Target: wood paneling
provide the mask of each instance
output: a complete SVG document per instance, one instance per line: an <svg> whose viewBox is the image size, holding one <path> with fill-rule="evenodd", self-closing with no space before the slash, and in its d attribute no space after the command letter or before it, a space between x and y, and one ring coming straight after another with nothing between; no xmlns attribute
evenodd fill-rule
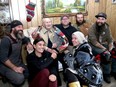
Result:
<svg viewBox="0 0 116 87"><path fill-rule="evenodd" d="M95 0L88 0L87 7L88 14L85 18L91 21L91 22L95 22L96 18L95 20L95 15L100 12L104 12L106 13L108 17L107 22L109 23L112 33L113 36L116 41L116 38L116 14L115 16L116 12L116 4L112 4L112 2L111 2L112 0L99 0L99 2L95 2ZM35 12L35 16L33 18L31 22L27 22L26 19L26 10L25 6L29 3L29 0L11 0L11 5L10 5L12 10L11 11L12 19L16 19L21 20L24 25L24 29L25 28L35 27L42 24L41 20L42 20L43 15L40 13L42 13L41 8L42 10L41 2L39 2L43 0L30 0L31 2L36 3L35 11L33 12ZM52 18L51 18L53 22L53 24L57 24L60 23L60 17L54 17ZM70 21L73 23L75 23L75 18L73 15L71 18L70 16Z"/></svg>
<svg viewBox="0 0 116 87"><path fill-rule="evenodd" d="M111 31L114 38L116 41L116 4L114 4L113 5L112 0L107 0L106 9L106 13L108 17L107 21L110 26Z"/></svg>

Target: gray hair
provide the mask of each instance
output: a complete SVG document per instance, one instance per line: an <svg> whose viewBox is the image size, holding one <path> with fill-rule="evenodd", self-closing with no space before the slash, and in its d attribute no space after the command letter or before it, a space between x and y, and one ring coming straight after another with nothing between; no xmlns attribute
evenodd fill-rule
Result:
<svg viewBox="0 0 116 87"><path fill-rule="evenodd" d="M87 42L87 41L83 33L79 31L74 32L72 35L75 35L78 39L78 40L81 44L85 42Z"/></svg>

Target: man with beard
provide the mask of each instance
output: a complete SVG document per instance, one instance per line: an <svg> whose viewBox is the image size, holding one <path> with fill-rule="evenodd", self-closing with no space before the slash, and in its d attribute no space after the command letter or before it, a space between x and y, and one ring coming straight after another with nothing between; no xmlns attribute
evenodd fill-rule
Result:
<svg viewBox="0 0 116 87"><path fill-rule="evenodd" d="M20 21L16 20L15 20L11 22L11 27L10 34L2 38L0 45L0 74L5 77L12 83L14 87L19 87L24 81L25 77L29 76L28 75L28 71L26 67L22 62L21 58L22 38L24 41L23 29L23 25Z"/></svg>
<svg viewBox="0 0 116 87"><path fill-rule="evenodd" d="M76 20L76 22L73 26L79 31L81 31L84 35L86 38L88 35L88 27L89 29L92 24L88 21L85 20L84 17L83 13L79 12L81 13L77 13L75 16Z"/></svg>
<svg viewBox="0 0 116 87"><path fill-rule="evenodd" d="M103 69L103 73L104 81L108 83L111 83L110 76L111 71L114 72L116 72L116 69L113 69L114 67L113 63L111 66L110 63L111 65L111 61L110 57L111 55L110 53L113 48L113 41L109 26L106 22L107 16L105 13L101 12L102 13L98 13L95 17L96 17L96 24L95 22L89 30L88 33L88 41L93 49L93 53L95 56L99 54L101 57L101 65ZM110 67L113 66L112 68Z"/></svg>

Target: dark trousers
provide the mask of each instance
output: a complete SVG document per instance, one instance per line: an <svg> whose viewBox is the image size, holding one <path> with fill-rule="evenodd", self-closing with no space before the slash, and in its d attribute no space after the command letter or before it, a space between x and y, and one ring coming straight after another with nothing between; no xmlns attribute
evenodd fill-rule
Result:
<svg viewBox="0 0 116 87"><path fill-rule="evenodd" d="M103 70L103 74L110 74L111 70L111 63L110 62L106 63L103 63L101 60L101 65ZM100 54L104 52L104 50L94 46L90 44L93 50L91 51L93 51L93 55L97 56L95 55ZM108 47L104 45L106 48ZM109 57L108 59L110 59Z"/></svg>
<svg viewBox="0 0 116 87"><path fill-rule="evenodd" d="M64 72L65 72L66 67L67 68L66 62L65 64L64 58L65 54L64 53L59 53L57 56L59 62L60 60L61 65L62 63L63 71L63 80L66 81L66 77Z"/></svg>
<svg viewBox="0 0 116 87"><path fill-rule="evenodd" d="M10 81L14 86L18 87L22 85L24 82L26 77L27 79L28 75L28 70L26 66L25 65L21 65L24 69L25 67L25 69L24 73L18 73L5 66L0 66L0 74L6 78L6 80L7 78L9 82Z"/></svg>
<svg viewBox="0 0 116 87"><path fill-rule="evenodd" d="M50 81L49 78L50 73L48 69L45 69L41 70L31 82L30 81L29 87L57 87L57 80L53 82Z"/></svg>

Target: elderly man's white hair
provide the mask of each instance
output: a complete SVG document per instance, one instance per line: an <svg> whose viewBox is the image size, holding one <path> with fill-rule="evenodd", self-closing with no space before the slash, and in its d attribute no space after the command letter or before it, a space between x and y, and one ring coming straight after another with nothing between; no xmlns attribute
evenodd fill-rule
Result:
<svg viewBox="0 0 116 87"><path fill-rule="evenodd" d="M81 43L87 42L87 41L83 33L79 31L74 32L72 35L75 35L80 43L83 44Z"/></svg>
<svg viewBox="0 0 116 87"><path fill-rule="evenodd" d="M49 18L44 18L42 19L42 23L43 23L47 21L51 21L51 22L53 21Z"/></svg>

